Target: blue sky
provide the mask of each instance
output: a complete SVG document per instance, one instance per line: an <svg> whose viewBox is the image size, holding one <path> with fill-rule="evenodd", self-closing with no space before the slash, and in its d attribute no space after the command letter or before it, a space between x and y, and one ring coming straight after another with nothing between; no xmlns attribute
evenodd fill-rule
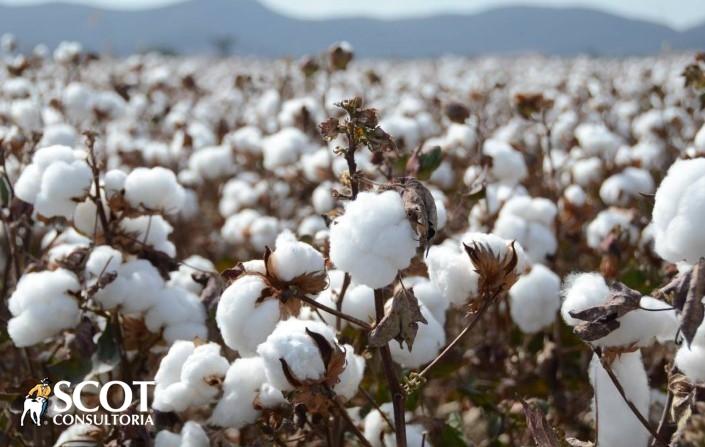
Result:
<svg viewBox="0 0 705 447"><path fill-rule="evenodd" d="M389 18L425 15L441 12L473 12L497 6L523 4L557 6L586 6L630 17L650 20L682 29L705 21L705 0L261 0L271 8L289 15L308 18L322 18L349 15L358 15ZM162 5L175 2L180 0L67 0L69 1L123 9L131 9ZM42 3L47 0L0 0L3 4L31 4Z"/></svg>

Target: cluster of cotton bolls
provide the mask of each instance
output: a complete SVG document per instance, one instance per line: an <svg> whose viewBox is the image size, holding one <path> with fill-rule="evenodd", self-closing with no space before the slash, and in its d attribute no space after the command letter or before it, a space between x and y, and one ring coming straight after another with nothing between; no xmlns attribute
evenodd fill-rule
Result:
<svg viewBox="0 0 705 447"><path fill-rule="evenodd" d="M213 430L238 430L246 437L251 423L281 419L289 409L331 401L364 408L363 417L350 410L352 423L374 445L393 445L395 436L384 419L395 418L389 401L371 409L357 388L364 382L379 391L385 376L365 340L382 313L390 313L398 294L414 295L421 318L411 347L392 340L383 346L403 376L430 364L481 305L482 265L474 265L467 250L486 246L499 264L515 257L506 293L491 304L496 312L478 323L492 336L483 341L516 345L557 343L563 324L576 328L583 322L571 315L607 304L613 281L641 281L639 307L616 318L617 328L589 342L595 350L617 352L610 367L642 414L651 408L646 370L655 341L673 351L675 366L695 383L705 382L705 330L702 325L690 342L674 349L680 313L647 292L671 274L688 274L705 254L705 236L698 229L705 216L705 127L694 96L683 84L681 74L691 56L679 55L623 60L483 57L471 60L450 57L432 61L350 61L348 44L335 45L314 67L276 60L170 58L151 53L119 59L85 57L79 44L67 42L52 52L36 51L19 70L12 44L0 75L0 143L3 152L1 248L8 301L8 334L14 345L54 353L66 362L80 357L77 340L98 344L115 329L126 345L122 355L130 370L155 379L154 410L177 414L179 421L156 434L156 445L208 445ZM595 390L600 445L645 445L648 435L616 392L597 355L585 372ZM498 371L538 371L538 356L493 349L475 350L462 344L467 369L493 361ZM418 409L406 415L408 445L437 443L428 414ZM323 138L318 125L332 117L342 124L351 116L368 127L352 133L341 125L333 138ZM415 202L402 178L420 179L431 197ZM376 112L345 113L335 103L355 97ZM375 145L387 132L395 150L380 150ZM541 101L520 103L539 91ZM350 137L361 139L350 155Z"/></svg>

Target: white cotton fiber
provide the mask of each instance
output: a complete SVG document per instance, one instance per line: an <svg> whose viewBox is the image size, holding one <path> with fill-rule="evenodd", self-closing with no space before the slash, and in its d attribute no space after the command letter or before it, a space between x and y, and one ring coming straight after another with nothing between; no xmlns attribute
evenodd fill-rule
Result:
<svg viewBox="0 0 705 447"><path fill-rule="evenodd" d="M133 170L127 177L124 184L125 193L125 197L129 204L136 208L143 208L150 211L156 211L168 214L176 213L180 210L184 200L184 191L181 185L179 184L173 171L161 167L147 168L140 167Z"/></svg>
<svg viewBox="0 0 705 447"><path fill-rule="evenodd" d="M529 273L520 277L511 288L509 293L510 303L510 312L512 319L524 333L534 333L553 323L556 317L556 313L561 306L560 293L560 277L542 264L535 264Z"/></svg>

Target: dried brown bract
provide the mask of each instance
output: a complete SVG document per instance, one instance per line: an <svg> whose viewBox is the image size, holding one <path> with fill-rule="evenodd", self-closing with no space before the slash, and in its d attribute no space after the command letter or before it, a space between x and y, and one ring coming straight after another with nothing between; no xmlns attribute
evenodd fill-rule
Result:
<svg viewBox="0 0 705 447"><path fill-rule="evenodd" d="M370 332L369 343L370 347L380 347L384 346L393 339L397 341L402 349L404 341L411 351L418 329L418 323L428 324L426 320L423 316L417 299L413 291L401 287L395 294L392 300L392 303L384 317L374 329Z"/></svg>
<svg viewBox="0 0 705 447"><path fill-rule="evenodd" d="M515 107L518 114L526 119L531 119L553 106L553 100L547 98L541 93L517 93L514 98Z"/></svg>
<svg viewBox="0 0 705 447"><path fill-rule="evenodd" d="M518 276L515 269L518 263L518 256L514 247L515 242L513 240L509 245L507 254L501 258L499 254L495 254L489 245L484 243L474 242L470 245L464 244L465 249L473 264L475 272L480 276L479 283L479 290L480 296L493 298L495 299L503 297L517 280Z"/></svg>
<svg viewBox="0 0 705 447"><path fill-rule="evenodd" d="M621 326L618 319L631 311L638 309L641 298L641 294L620 283L615 283L612 287L609 297L604 304L586 309L579 312L570 312L571 317L584 321L575 326L574 330L577 335L586 342L590 342L606 336Z"/></svg>

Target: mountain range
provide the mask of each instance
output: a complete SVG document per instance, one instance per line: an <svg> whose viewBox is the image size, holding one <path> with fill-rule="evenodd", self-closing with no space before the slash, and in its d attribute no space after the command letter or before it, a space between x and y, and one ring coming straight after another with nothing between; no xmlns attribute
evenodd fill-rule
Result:
<svg viewBox="0 0 705 447"><path fill-rule="evenodd" d="M61 40L78 40L89 50L123 55L138 51L158 50L186 54L219 52L261 56L297 56L317 52L338 40L348 40L361 57L427 57L445 55L517 54L531 52L562 56L580 54L615 56L652 54L665 49L683 50L705 48L705 24L682 31L648 21L630 19L586 8L503 7L472 14L443 14L420 18L385 20L365 18L339 18L323 20L307 20L289 17L273 11L254 0L188 0L159 8L133 10L113 10L68 3L51 3L28 6L0 6L0 33L11 32L25 49L42 42L53 48Z"/></svg>

